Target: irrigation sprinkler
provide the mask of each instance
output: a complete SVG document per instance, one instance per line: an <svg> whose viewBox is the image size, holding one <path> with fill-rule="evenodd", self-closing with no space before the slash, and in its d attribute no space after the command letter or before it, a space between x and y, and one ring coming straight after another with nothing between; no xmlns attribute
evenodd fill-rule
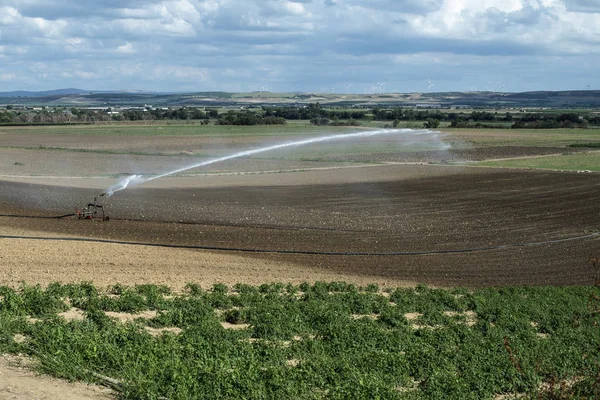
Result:
<svg viewBox="0 0 600 400"><path fill-rule="evenodd" d="M98 204L98 197L102 197L107 195L107 192L103 192L94 197L93 202L88 203L82 210L76 209L76 215L78 219L97 220L105 221L109 221L109 216L105 214L105 209L103 205Z"/></svg>

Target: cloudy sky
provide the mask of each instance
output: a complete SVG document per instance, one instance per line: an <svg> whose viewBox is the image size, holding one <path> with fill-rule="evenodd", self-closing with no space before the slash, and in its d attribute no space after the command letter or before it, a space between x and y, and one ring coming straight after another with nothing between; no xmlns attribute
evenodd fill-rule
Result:
<svg viewBox="0 0 600 400"><path fill-rule="evenodd" d="M496 90L516 91L600 88L600 0L0 0L0 91L19 90L43 90L71 87L95 90L116 89L165 91L252 91L267 87L269 91L375 92L376 81L385 82L385 92L427 91L429 78L439 91Z"/></svg>

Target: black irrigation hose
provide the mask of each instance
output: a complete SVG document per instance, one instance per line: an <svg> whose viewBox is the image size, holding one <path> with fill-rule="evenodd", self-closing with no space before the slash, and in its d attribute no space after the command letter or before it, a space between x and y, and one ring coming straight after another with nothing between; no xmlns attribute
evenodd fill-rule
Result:
<svg viewBox="0 0 600 400"><path fill-rule="evenodd" d="M0 239L22 239L39 240L72 241L106 243L129 245L138 245L156 247L192 249L255 253L310 255L343 256L403 256L426 255L460 253L466 253L495 250L542 245L592 238L600 236L600 232L596 232L591 234L573 237L537 242L531 242L519 244L512 244L473 248L404 252L337 252L315 251L289 250L257 249L224 247L193 245L186 245L151 243L123 241L105 239L83 238L59 237L39 237L4 235L0 235Z"/></svg>
<svg viewBox="0 0 600 400"><path fill-rule="evenodd" d="M77 214L75 213L70 213L72 214L68 214L57 216L40 216L22 215L2 214L0 214L0 217L22 218L29 218L50 219L59 219L74 216Z"/></svg>

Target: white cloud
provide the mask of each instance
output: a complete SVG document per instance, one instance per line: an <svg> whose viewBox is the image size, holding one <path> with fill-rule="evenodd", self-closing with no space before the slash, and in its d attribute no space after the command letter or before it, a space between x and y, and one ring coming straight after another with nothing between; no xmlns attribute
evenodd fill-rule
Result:
<svg viewBox="0 0 600 400"><path fill-rule="evenodd" d="M17 9L13 7L8 7L0 7L0 25L4 25L6 26L14 24L18 22L23 18Z"/></svg>
<svg viewBox="0 0 600 400"><path fill-rule="evenodd" d="M132 43L128 42L124 44L119 46L118 46L116 51L117 53L126 54L132 54L136 52L136 51Z"/></svg>
<svg viewBox="0 0 600 400"><path fill-rule="evenodd" d="M459 81L464 73L489 75L476 86L498 81L507 69L524 76L531 71L539 86L569 84L540 78L549 70L549 62L570 69L563 75L576 77L590 74L590 67L600 56L600 2L589 0L338 0L327 5L323 0L112 0L3 0L0 9L0 54L4 74L29 75L21 81L44 88L80 85L94 89L142 85L147 89L174 90L194 84L194 90L250 87L258 82L275 84L281 90L312 90L334 84L341 87L349 81L372 85L370 77L377 76L388 83L387 89L404 88L413 81L416 89L428 75L439 77L436 87L443 87L443 79Z"/></svg>
<svg viewBox="0 0 600 400"><path fill-rule="evenodd" d="M196 33L194 27L185 20L177 18L164 18L159 20L157 19L152 20L138 19L122 19L115 22L116 28L132 36L141 39L144 37L152 37L162 35L185 36L192 36Z"/></svg>
<svg viewBox="0 0 600 400"><path fill-rule="evenodd" d="M152 69L152 75L156 78L166 79L173 78L178 80L187 79L193 79L197 81L204 81L208 79L208 73L206 69L194 67L184 66L166 65L161 66L157 66Z"/></svg>
<svg viewBox="0 0 600 400"><path fill-rule="evenodd" d="M101 77L102 75L98 73L89 71L85 71L77 70L72 72L74 75L79 78L88 80L89 79L97 79Z"/></svg>
<svg viewBox="0 0 600 400"><path fill-rule="evenodd" d="M13 73L6 73L0 72L0 81L11 81L16 79L17 77L17 75Z"/></svg>

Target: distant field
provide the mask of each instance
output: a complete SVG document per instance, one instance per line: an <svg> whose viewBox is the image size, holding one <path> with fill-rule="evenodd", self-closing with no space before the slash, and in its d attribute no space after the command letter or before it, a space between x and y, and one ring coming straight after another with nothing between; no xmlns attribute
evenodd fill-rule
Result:
<svg viewBox="0 0 600 400"><path fill-rule="evenodd" d="M538 130L532 129L440 129L451 135L455 139L470 143L474 146L479 147L518 146L564 147L574 144L581 143L600 143L600 129L542 129Z"/></svg>
<svg viewBox="0 0 600 400"><path fill-rule="evenodd" d="M294 148L286 152L282 151L278 152L266 153L263 155L254 156L261 158L269 158L281 155L288 159L294 160L313 161L332 161L340 157L346 157L362 155L366 156L371 155L394 153L422 152L435 150L435 148L426 146L426 144L408 147L400 143L364 143L346 144L339 142L336 143L322 144L298 148ZM375 157L371 160L367 159L361 161L366 162L376 162Z"/></svg>
<svg viewBox="0 0 600 400"><path fill-rule="evenodd" d="M262 147L266 145L285 142L295 138L354 132L364 129L379 129L390 125L390 121L375 121L365 122L359 127L327 126L313 126L307 121L289 121L284 125L256 126L227 126L153 121L149 123L132 123L100 125L76 125L0 127L0 137L5 134L2 149L48 150L121 155L156 156L171 155L201 157L221 156L231 153L233 149L240 150ZM592 129L515 130L511 129L453 129L441 127L442 140L450 145L454 151L469 151L473 149L504 148L508 150L500 153L526 155L525 150L510 151L511 148L553 148L556 152L565 147L565 151L574 150L569 146L579 144L600 145L600 130ZM360 156L362 162L386 161L375 155L382 154L401 154L434 151L441 149L441 141L427 139L414 143L405 137L384 136L362 140L328 142L257 155L258 158L282 158L304 161L319 161ZM549 164L542 159L489 164L495 166L520 166L534 168L567 169L585 169L596 170L597 159L593 156L581 156L574 159L552 158ZM424 121L402 121L397 128L415 128L422 129ZM405 157L389 158L390 161L416 161ZM533 155L540 154L537 150L528 152ZM114 138L106 141L102 136ZM127 137L139 137L135 141ZM490 158L505 158L500 155Z"/></svg>
<svg viewBox="0 0 600 400"><path fill-rule="evenodd" d="M479 165L499 167L526 168L542 169L565 170L583 170L600 171L600 152L590 152L588 153L582 153L566 154L554 156L550 156L526 158L522 158L510 160L492 161L481 162Z"/></svg>
<svg viewBox="0 0 600 400"><path fill-rule="evenodd" d="M221 137L228 136L262 136L307 135L326 132L341 132L367 128L380 129L386 126L391 126L392 121L360 121L361 125L357 127L335 126L314 126L304 119L299 121L289 121L284 125L230 126L212 125L201 125L197 123L190 123L155 121L150 121L146 123L129 123L85 125L23 126L0 126L0 135L8 133L39 134L66 134L154 136L162 135L209 136ZM453 139L459 142L465 142L478 147L499 146L526 146L565 147L572 144L585 143L600 143L600 129L545 129L541 130L527 129L450 129L448 123L441 123L438 129L451 135ZM425 121L401 121L396 128L403 128L422 129Z"/></svg>
<svg viewBox="0 0 600 400"><path fill-rule="evenodd" d="M115 135L149 136L156 135L191 135L220 137L227 136L270 136L293 135L306 135L325 132L337 132L341 130L356 129L349 127L312 126L306 120L299 123L289 123L284 125L236 126L209 125L191 124L168 124L160 125L155 123L134 125L130 124L106 125L80 125L72 126L62 125L48 126L0 127L0 135L7 133L40 134L56 134Z"/></svg>
<svg viewBox="0 0 600 400"><path fill-rule="evenodd" d="M379 129L392 125L393 121L359 121L360 126L314 126L307 120L288 120L286 125L225 126L219 125L202 125L196 121L181 122L177 121L161 121L135 122L83 125L56 125L34 126L0 126L0 134L17 132L42 134L47 133L61 133L68 134L72 133L102 135L237 135L268 135L306 133L326 131L334 131L367 128ZM424 121L400 121L397 128L423 129ZM449 123L441 122L440 128L449 126Z"/></svg>

